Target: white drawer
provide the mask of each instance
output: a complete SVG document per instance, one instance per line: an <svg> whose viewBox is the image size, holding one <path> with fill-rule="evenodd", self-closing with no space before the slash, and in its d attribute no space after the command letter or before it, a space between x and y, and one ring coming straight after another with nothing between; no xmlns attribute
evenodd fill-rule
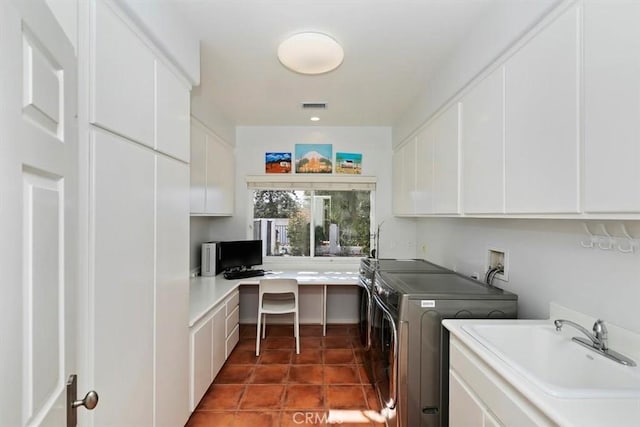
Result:
<svg viewBox="0 0 640 427"><path fill-rule="evenodd" d="M226 314L228 317L239 304L239 292L237 291L229 297L228 298L226 302Z"/></svg>
<svg viewBox="0 0 640 427"><path fill-rule="evenodd" d="M228 337L238 325L239 321L239 306L235 306L235 309L227 316L226 321L226 330L225 328L226 333L225 336Z"/></svg>
<svg viewBox="0 0 640 427"><path fill-rule="evenodd" d="M230 354L239 340L239 326L237 323L234 329L233 329L226 339L225 348L226 349L225 354L225 359L229 357Z"/></svg>

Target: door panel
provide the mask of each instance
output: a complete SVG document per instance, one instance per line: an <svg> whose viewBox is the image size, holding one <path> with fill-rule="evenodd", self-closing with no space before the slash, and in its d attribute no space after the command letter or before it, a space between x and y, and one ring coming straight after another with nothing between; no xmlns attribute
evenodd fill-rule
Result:
<svg viewBox="0 0 640 427"><path fill-rule="evenodd" d="M0 2L0 50L3 56L13 60L0 62L0 98L4 107L0 111L0 195L0 270L3 274L3 289L0 301L0 332L2 339L0 350L0 425L61 425L65 419L66 377L76 371L76 314L78 214L77 189L77 171L78 161L76 120L77 100L76 60L73 48L44 2L35 0L27 2Z"/></svg>
<svg viewBox="0 0 640 427"><path fill-rule="evenodd" d="M155 154L150 150L121 138L96 130L91 135L92 165L91 192L93 200L90 222L94 224L92 256L93 264L90 288L90 322L93 326L90 338L92 343L90 352L93 356L94 383L103 402L109 402L108 407L94 415L95 425L151 426L153 422L154 308L154 174Z"/></svg>

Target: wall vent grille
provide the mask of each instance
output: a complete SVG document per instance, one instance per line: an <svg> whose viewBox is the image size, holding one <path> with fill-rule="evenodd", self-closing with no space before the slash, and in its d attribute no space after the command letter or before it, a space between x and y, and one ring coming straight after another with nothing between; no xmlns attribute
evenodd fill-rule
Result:
<svg viewBox="0 0 640 427"><path fill-rule="evenodd" d="M303 110L304 109L327 109L327 103L323 102L303 102L301 105Z"/></svg>

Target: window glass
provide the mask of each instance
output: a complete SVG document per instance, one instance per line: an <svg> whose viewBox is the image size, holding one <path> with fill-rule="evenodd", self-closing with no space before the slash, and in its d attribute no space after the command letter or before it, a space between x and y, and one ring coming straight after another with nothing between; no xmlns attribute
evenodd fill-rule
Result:
<svg viewBox="0 0 640 427"><path fill-rule="evenodd" d="M254 239L262 239L266 256L355 257L368 256L370 249L371 200L371 191L278 190L253 190L253 204Z"/></svg>

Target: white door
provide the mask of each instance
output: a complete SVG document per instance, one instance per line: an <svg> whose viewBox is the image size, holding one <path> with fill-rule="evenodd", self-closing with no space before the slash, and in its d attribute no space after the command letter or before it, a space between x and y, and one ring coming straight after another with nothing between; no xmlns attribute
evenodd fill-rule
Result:
<svg viewBox="0 0 640 427"><path fill-rule="evenodd" d="M0 302L0 426L38 425L66 425L65 387L69 375L77 372L77 326L78 230L77 173L78 167L76 58L72 47L44 2L39 0L0 2L0 220L0 271L2 275Z"/></svg>

